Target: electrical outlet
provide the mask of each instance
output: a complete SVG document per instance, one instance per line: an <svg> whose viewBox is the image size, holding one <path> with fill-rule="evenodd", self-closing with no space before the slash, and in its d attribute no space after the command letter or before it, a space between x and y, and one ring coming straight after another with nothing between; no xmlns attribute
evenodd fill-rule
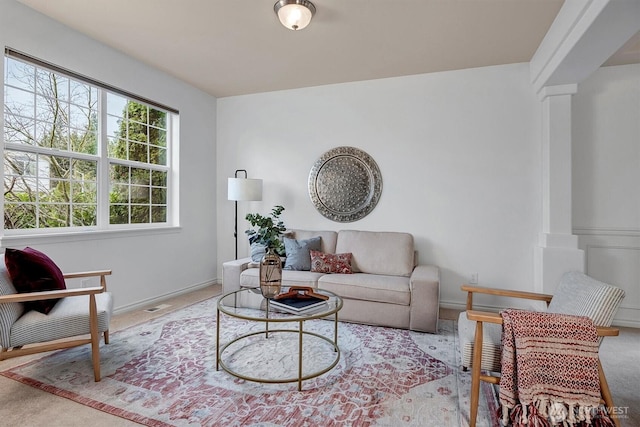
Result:
<svg viewBox="0 0 640 427"><path fill-rule="evenodd" d="M471 273L470 278L470 284L478 284L478 273Z"/></svg>

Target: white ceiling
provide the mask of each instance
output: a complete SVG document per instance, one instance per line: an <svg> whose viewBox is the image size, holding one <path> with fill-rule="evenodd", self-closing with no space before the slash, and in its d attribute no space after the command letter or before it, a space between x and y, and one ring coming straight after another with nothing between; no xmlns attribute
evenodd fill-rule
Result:
<svg viewBox="0 0 640 427"><path fill-rule="evenodd" d="M189 83L217 97L221 97L320 85L529 61L562 5L563 0L312 0L318 9L309 27L296 33L281 26L273 10L273 0L18 0L22 3L95 39ZM608 64L636 62L640 59L640 37L628 44L620 59L613 58Z"/></svg>

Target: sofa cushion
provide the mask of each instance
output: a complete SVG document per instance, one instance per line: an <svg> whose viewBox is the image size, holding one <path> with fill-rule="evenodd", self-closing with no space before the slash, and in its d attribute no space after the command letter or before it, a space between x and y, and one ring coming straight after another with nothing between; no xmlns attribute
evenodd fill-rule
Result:
<svg viewBox="0 0 640 427"><path fill-rule="evenodd" d="M15 288L19 293L24 293L61 290L66 289L64 275L52 259L40 251L28 247L22 250L7 248L5 251L5 264ZM25 302L25 306L27 310L36 310L46 315L60 299L50 299L47 300Z"/></svg>
<svg viewBox="0 0 640 427"><path fill-rule="evenodd" d="M44 342L79 335L90 334L89 301L89 295L65 297L46 315L32 310L26 313L16 321L11 330L11 346L19 346L31 343ZM98 331L103 332L109 329L109 324L113 307L113 300L110 292L96 294L96 304L98 319Z"/></svg>
<svg viewBox="0 0 640 427"><path fill-rule="evenodd" d="M378 232L347 230L341 230L338 234L336 252L341 253L347 252L352 253L352 267L354 272L358 272L394 276L410 276L414 267L414 244L413 237L410 233L388 232Z"/></svg>
<svg viewBox="0 0 640 427"><path fill-rule="evenodd" d="M481 369L496 372L500 372L501 366L501 349L502 325L485 322L483 324L483 340L481 362ZM475 332L476 322L468 319L466 311L459 313L458 324L458 336L461 355L462 366L468 368L472 366L473 351L475 339Z"/></svg>
<svg viewBox="0 0 640 427"><path fill-rule="evenodd" d="M607 327L611 325L619 305L626 294L624 290L597 280L578 271L564 273L547 309L548 312L590 317L595 325Z"/></svg>
<svg viewBox="0 0 640 427"><path fill-rule="evenodd" d="M10 334L11 328L15 321L24 313L24 304L16 302L0 304L0 347L5 348L10 348ZM12 283L7 268L6 267L3 262L0 266L0 295L11 295L17 293Z"/></svg>
<svg viewBox="0 0 640 427"><path fill-rule="evenodd" d="M310 251L311 259L311 271L319 273L333 273L350 274L352 273L351 262L352 256L350 253L330 254L317 251Z"/></svg>
<svg viewBox="0 0 640 427"><path fill-rule="evenodd" d="M354 274L327 274L318 279L318 288L330 291L344 298L380 302L403 305L409 305L411 301L411 293L409 283L409 278L398 276L389 276L358 273Z"/></svg>
<svg viewBox="0 0 640 427"><path fill-rule="evenodd" d="M265 255L267 249L266 245L254 242L255 243L251 243L250 248L250 256L252 260L252 262L259 263Z"/></svg>
<svg viewBox="0 0 640 427"><path fill-rule="evenodd" d="M289 286L295 285L302 286L309 286L316 289L318 280L324 273L317 273L306 271L284 270L282 272L282 286ZM240 278L240 286L243 287L255 288L259 287L259 268L248 268L241 273Z"/></svg>
<svg viewBox="0 0 640 427"><path fill-rule="evenodd" d="M322 252L329 253L336 253L336 244L338 232L334 231L325 231L303 230L293 229L288 232L286 237L294 238L299 240L302 239L309 239L317 236L321 237L321 244L318 250Z"/></svg>
<svg viewBox="0 0 640 427"><path fill-rule="evenodd" d="M286 254L286 259L284 269L288 270L309 271L311 267L311 263L310 250L319 251L321 246L321 237L317 236L309 239L293 239L285 237L283 238Z"/></svg>

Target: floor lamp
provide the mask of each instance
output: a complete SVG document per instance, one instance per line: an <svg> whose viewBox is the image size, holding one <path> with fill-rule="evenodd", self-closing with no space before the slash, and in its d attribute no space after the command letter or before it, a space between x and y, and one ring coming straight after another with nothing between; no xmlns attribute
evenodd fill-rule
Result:
<svg viewBox="0 0 640 427"><path fill-rule="evenodd" d="M238 201L262 201L262 179L248 179L248 175L246 169L235 170L234 178L228 178L228 200L235 201L235 225L234 229L235 247L235 259L238 259ZM238 177L239 173L244 173L244 177Z"/></svg>

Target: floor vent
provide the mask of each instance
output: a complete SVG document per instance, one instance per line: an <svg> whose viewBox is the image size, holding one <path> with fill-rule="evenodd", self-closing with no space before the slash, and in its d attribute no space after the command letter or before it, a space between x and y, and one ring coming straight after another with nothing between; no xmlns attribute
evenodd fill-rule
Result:
<svg viewBox="0 0 640 427"><path fill-rule="evenodd" d="M147 309L143 310L146 312L152 313L160 310L165 309L171 306L170 304L163 304Z"/></svg>

